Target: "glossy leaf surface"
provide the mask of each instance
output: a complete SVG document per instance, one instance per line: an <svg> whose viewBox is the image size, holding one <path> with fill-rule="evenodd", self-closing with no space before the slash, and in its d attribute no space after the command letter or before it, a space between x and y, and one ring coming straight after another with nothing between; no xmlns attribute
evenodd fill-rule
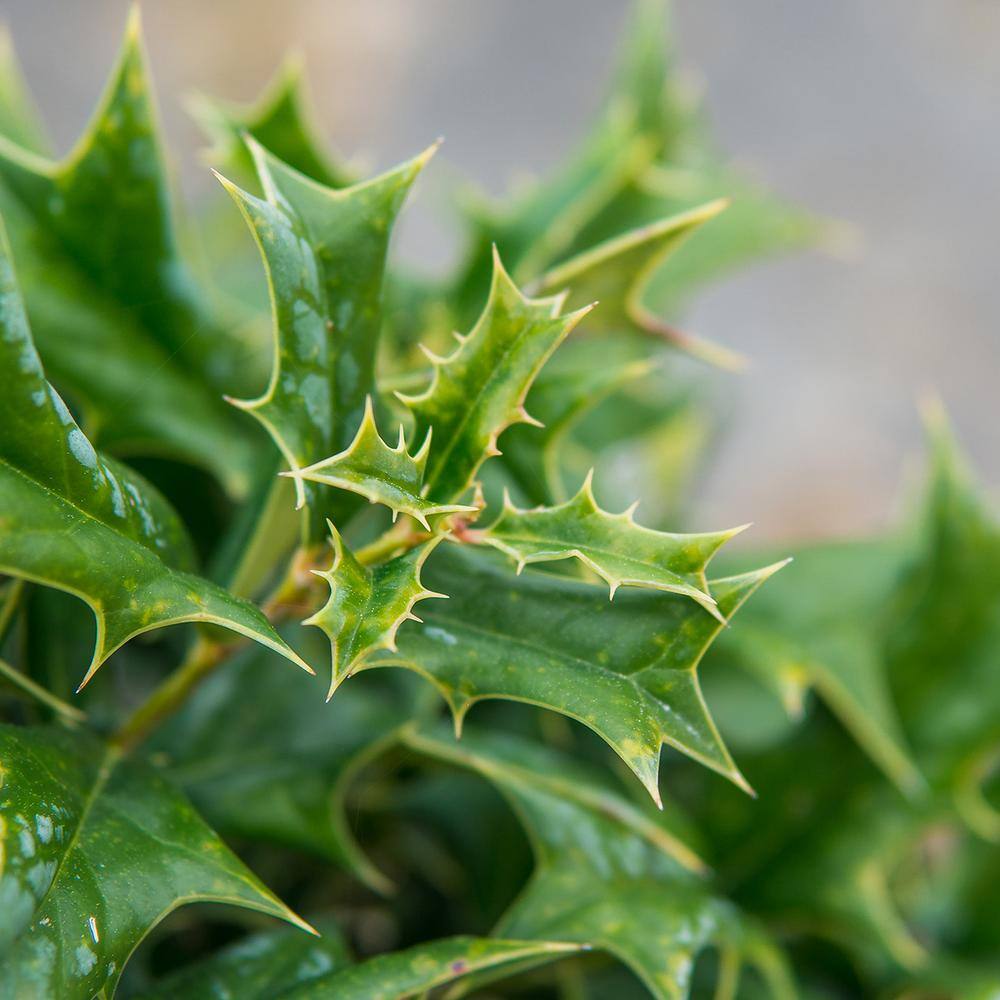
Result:
<svg viewBox="0 0 1000 1000"><path fill-rule="evenodd" d="M368 664L408 666L429 678L445 698L459 723L474 702L487 698L507 698L545 707L580 721L604 738L641 780L657 802L660 747L666 742L745 787L745 782L725 748L701 696L696 665L723 625L690 598L664 593L630 591L609 602L606 589L530 570L518 577L482 554L455 552L448 545L427 568L427 585L450 595L449 601L426 606L423 624L415 624L399 634L396 653L378 653ZM727 620L776 567L709 583L721 615Z"/></svg>
<svg viewBox="0 0 1000 1000"><path fill-rule="evenodd" d="M133 14L119 59L93 121L68 157L55 163L16 143L25 138L23 127L0 139L0 206L19 260L29 308L43 354L57 382L82 400L101 435L101 445L122 451L173 455L219 474L233 492L244 490L251 471L254 442L220 398L221 388L237 389L248 346L235 340L212 317L178 249L156 123L139 35L137 16Z"/></svg>
<svg viewBox="0 0 1000 1000"><path fill-rule="evenodd" d="M330 638L333 655L333 669L329 695L370 657L380 650L396 651L397 633L406 620L421 621L413 613L414 604L425 599L448 597L424 587L421 581L421 570L428 556L442 539L441 535L372 569L361 565L331 525L334 561L330 571L316 571L330 585L331 593L328 603L304 623L320 628Z"/></svg>
<svg viewBox="0 0 1000 1000"><path fill-rule="evenodd" d="M9 374L0 402L0 570L67 591L88 602L97 619L97 638L84 684L113 651L134 635L174 623L190 621L213 622L269 646L305 666L275 632L259 609L192 574L191 547L179 519L155 490L124 467L100 457L47 380L34 347L9 256L0 243L0 369Z"/></svg>
<svg viewBox="0 0 1000 1000"><path fill-rule="evenodd" d="M434 149L373 180L338 189L321 185L278 160L253 140L249 141L265 196L261 199L223 180L255 236L265 264L273 311L275 354L270 383L261 397L236 403L258 419L275 441L290 469L296 472L348 446L364 417L365 401L373 390L375 357L380 324L383 271L392 224L409 188ZM323 500L298 479L298 502L309 502L312 540L323 536Z"/></svg>
<svg viewBox="0 0 1000 1000"><path fill-rule="evenodd" d="M221 902L253 909L305 926L246 869L171 785L144 764L124 761L93 738L56 729L0 728L0 761L5 776L0 808L5 863L0 885L5 904L0 921L0 996L7 998L48 997L87 1000L102 992L112 993L127 959L147 932L176 907L191 901Z"/></svg>

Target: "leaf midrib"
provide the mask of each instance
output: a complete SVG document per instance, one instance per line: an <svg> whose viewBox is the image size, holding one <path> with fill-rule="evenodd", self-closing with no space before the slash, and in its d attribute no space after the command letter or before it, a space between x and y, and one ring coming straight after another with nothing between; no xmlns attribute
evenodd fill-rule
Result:
<svg viewBox="0 0 1000 1000"><path fill-rule="evenodd" d="M440 455L436 464L436 470L443 469L445 460L453 452L473 413L477 410L486 390L492 386L498 379L497 372L501 364L505 362L526 337L532 323L501 352L499 364L493 366L488 377L477 392L473 401L473 405L466 409L457 426L445 450ZM428 495L440 477L437 470L429 479L425 481L425 487ZM463 492L467 486L463 486L459 493ZM475 466L471 474L475 474ZM464 350L464 346L459 350Z"/></svg>
<svg viewBox="0 0 1000 1000"><path fill-rule="evenodd" d="M495 537L502 541L511 540L512 544L522 543L548 545L566 552L565 558L575 557L576 551L591 552L617 560L630 565L657 568L656 564L639 559L629 557L595 545L575 543L570 543L563 539L553 538L540 534L535 536L521 535L512 532L508 534L496 534ZM699 576L699 572L684 574L671 570L665 570L660 567L660 571L668 573L681 583L690 584L687 576ZM623 577L622 580L631 579Z"/></svg>
<svg viewBox="0 0 1000 1000"><path fill-rule="evenodd" d="M38 915L55 889L68 859L75 849L95 803L104 790L115 767L121 759L120 754L111 747L105 747L91 788L86 797L75 828L43 897L38 902L34 908L33 915Z"/></svg>
<svg viewBox="0 0 1000 1000"><path fill-rule="evenodd" d="M173 571L154 550L138 539L130 535L93 513L86 510L67 497L24 470L13 464L5 457L0 456L0 463L11 471L59 502L75 511L84 518L96 524L113 533L128 542L146 551L164 567L168 572ZM106 475L113 475L110 471L106 471Z"/></svg>

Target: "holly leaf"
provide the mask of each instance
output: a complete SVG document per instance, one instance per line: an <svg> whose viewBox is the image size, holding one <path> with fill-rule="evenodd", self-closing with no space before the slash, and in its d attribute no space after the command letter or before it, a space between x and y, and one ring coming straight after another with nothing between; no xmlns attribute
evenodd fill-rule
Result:
<svg viewBox="0 0 1000 1000"><path fill-rule="evenodd" d="M425 469L424 494L441 502L450 502L465 493L485 459L500 453L496 445L499 435L512 424L533 422L523 406L529 388L546 360L587 312L587 307L566 315L561 312L563 297L532 299L525 297L511 280L495 252L493 278L486 306L469 335L461 337L455 351L445 359L427 351L434 367L429 387L417 395L395 394L413 413L417 438L434 431Z"/></svg>
<svg viewBox="0 0 1000 1000"><path fill-rule="evenodd" d="M345 686L328 706L312 683L290 684L270 667L271 652L256 648L208 678L179 713L155 739L154 750L169 761L169 776L186 792L212 825L223 833L298 848L345 868L375 891L387 894L393 885L367 858L352 835L345 804L346 793L358 770L385 747L395 729L412 715L413 699L396 684L373 684L374 675L363 684Z"/></svg>
<svg viewBox="0 0 1000 1000"><path fill-rule="evenodd" d="M412 669L431 680L450 706L458 727L473 703L488 698L505 698L537 705L572 717L600 735L630 767L657 803L660 748L665 742L743 787L749 788L726 750L702 698L697 675L697 663L724 625L693 600L673 594L631 590L609 603L606 589L530 570L515 578L483 552L470 553L449 547L426 569L430 587L450 595L448 602L427 606L425 621L399 634L396 653L379 653L365 661L363 668L391 665ZM748 596L779 567L773 567L709 583L721 616L728 622Z"/></svg>
<svg viewBox="0 0 1000 1000"><path fill-rule="evenodd" d="M702 534L676 534L644 528L634 521L634 505L618 515L600 509L592 491L592 474L588 474L577 494L560 506L518 510L505 495L502 513L490 527L474 533L477 539L502 551L516 561L518 574L529 564L576 558L608 583L612 599L620 586L644 587L688 596L721 620L714 598L709 594L705 572L707 564L720 547L742 529Z"/></svg>
<svg viewBox="0 0 1000 1000"><path fill-rule="evenodd" d="M416 454L411 455L407 447L403 427L399 427L399 439L395 448L389 447L378 433L370 396L366 400L363 419L351 445L342 452L302 469L290 472L285 475L354 492L374 503L381 503L392 511L394 523L399 513L408 514L430 531L428 518L441 514L477 511L476 507L458 504L436 504L423 495L424 474L431 442L431 428Z"/></svg>
<svg viewBox="0 0 1000 1000"><path fill-rule="evenodd" d="M888 683L881 619L897 587L902 556L898 543L822 544L797 552L794 567L749 609L744 621L720 642L720 655L730 656L755 673L770 671L775 685L785 692L791 706L801 703L806 686L814 688L878 766L905 792L916 795L925 785L907 744Z"/></svg>
<svg viewBox="0 0 1000 1000"><path fill-rule="evenodd" d="M386 254L391 227L408 190L435 147L399 167L372 180L339 189L324 186L286 165L250 138L249 144L265 194L262 200L219 177L239 207L257 241L265 265L273 309L275 352L271 380L263 396L234 403L254 415L271 435L293 473L349 446L355 429L362 423L367 398L373 390L375 356L381 319L380 306ZM312 538L321 537L324 521L323 497L298 477L297 501L309 503Z"/></svg>
<svg viewBox="0 0 1000 1000"><path fill-rule="evenodd" d="M571 287L570 302L597 301L601 304L587 324L592 328L616 332L628 329L662 338L672 345L722 367L737 367L742 363L738 355L684 333L655 314L645 301L648 286L667 258L699 227L717 216L728 204L721 198L702 206L674 215L615 236L561 263L544 275L540 287L544 291Z"/></svg>
<svg viewBox="0 0 1000 1000"><path fill-rule="evenodd" d="M220 1000L225 997L243 1000L276 1000L299 987L304 987L352 964L350 951L333 919L315 920L314 926L321 936L306 935L286 928L252 934L157 981L150 991L141 994L140 1000Z"/></svg>
<svg viewBox="0 0 1000 1000"><path fill-rule="evenodd" d="M195 901L227 903L273 915L310 930L231 853L182 796L155 771L140 762L126 760L91 736L54 729L1 727L0 759L5 777L0 803L5 863L0 885L6 903L0 921L0 978L5 996L90 1000L96 994L111 995L133 950L154 926L177 907Z"/></svg>
<svg viewBox="0 0 1000 1000"><path fill-rule="evenodd" d="M1000 662L1000 525L995 506L984 497L952 432L941 404L928 405L926 419L930 459L930 472L915 546L906 563L886 630L888 670L899 711L922 767L933 783L955 789L963 812L984 831L1000 822L1000 814L977 790L990 773L1000 745L1000 698L995 680Z"/></svg>
<svg viewBox="0 0 1000 1000"><path fill-rule="evenodd" d="M403 554L371 568L362 565L344 543L332 522L329 526L334 557L330 571L313 571L330 584L331 594L326 605L303 623L320 628L331 640L333 667L328 701L342 682L363 666L365 660L381 649L395 652L398 629L406 620L421 621L412 611L417 602L430 598L444 598L449 595L426 589L421 582L421 570L427 558L445 536L439 535Z"/></svg>
<svg viewBox="0 0 1000 1000"><path fill-rule="evenodd" d="M83 685L118 647L139 633L179 622L212 622L269 646L307 670L311 669L283 642L257 607L192 574L193 555L181 521L158 492L128 469L98 454L46 377L36 352L6 246L0 232L0 369L8 374L5 390L0 396L0 572L62 589L84 600L94 612L97 624L95 648Z"/></svg>
<svg viewBox="0 0 1000 1000"><path fill-rule="evenodd" d="M138 15L133 12L116 67L88 129L65 160L54 162L17 143L26 138L23 125L0 139L0 205L20 262L26 295L41 350L56 382L82 402L105 447L121 452L167 454L198 465L220 476L233 494L245 490L254 459L254 441L219 399L219 391L246 369L246 345L236 342L210 317L195 282L180 255L172 222L169 193L139 34Z"/></svg>
<svg viewBox="0 0 1000 1000"><path fill-rule="evenodd" d="M470 230L468 260L454 282L453 298L457 314L461 319L473 315L489 285L495 245L515 276L523 282L538 278L567 249L586 223L608 203L634 173L650 161L652 150L647 142L634 134L634 122L627 108L615 109L552 176L535 182L506 204L495 203L479 193L465 195L465 218Z"/></svg>
<svg viewBox="0 0 1000 1000"><path fill-rule="evenodd" d="M579 951L579 946L569 943L505 940L456 936L417 945L402 951L380 955L358 964L351 964L339 938L305 941L286 934L276 933L251 937L168 979L142 1000L162 1000L182 996L187 1000L214 1000L221 996L252 1000L327 1000L404 1000L478 972L521 966L526 960L536 964L561 958Z"/></svg>
<svg viewBox="0 0 1000 1000"><path fill-rule="evenodd" d="M255 177L254 163L246 145L245 136L249 135L278 158L296 170L325 186L336 188L348 187L354 181L347 170L328 156L313 121L306 95L303 59L290 54L255 102L246 106L215 100L200 94L191 102L190 110L213 144L207 155L210 162L251 179Z"/></svg>
<svg viewBox="0 0 1000 1000"><path fill-rule="evenodd" d="M426 756L475 771L494 784L507 798L526 829L535 854L536 867L532 879L499 924L497 934L557 938L608 951L631 969L657 999L670 1000L687 996L694 961L701 950L712 945L722 950L724 964L737 978L743 961L758 967L776 998L796 995L781 956L758 929L730 904L714 896L701 878L706 870L695 854L675 836L661 815L641 810L572 759L532 743L497 734L468 734L458 743L440 730L408 728L402 734L404 744Z"/></svg>
<svg viewBox="0 0 1000 1000"><path fill-rule="evenodd" d="M534 383L528 397L526 408L543 426L539 428L521 425L512 428L505 434L503 464L518 492L537 505L568 499L563 481L566 453L574 443L571 436L574 429L585 416L617 391L651 373L657 365L653 360L630 356L610 358L604 341L600 355L593 351L596 341L579 340L566 343L543 369Z"/></svg>

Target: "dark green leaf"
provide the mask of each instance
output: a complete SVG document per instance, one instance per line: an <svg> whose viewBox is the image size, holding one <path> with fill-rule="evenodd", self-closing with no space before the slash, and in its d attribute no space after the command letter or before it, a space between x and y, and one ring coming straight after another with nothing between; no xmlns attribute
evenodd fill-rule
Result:
<svg viewBox="0 0 1000 1000"><path fill-rule="evenodd" d="M258 910L307 927L245 868L175 789L149 767L125 761L93 738L53 729L31 729L0 727L0 758L4 779L0 800L4 865L0 886L4 904L0 918L0 996L7 998L58 997L62 1000L90 1000L96 994L111 994L131 953L149 930L179 905L199 901L226 903Z"/></svg>
<svg viewBox="0 0 1000 1000"><path fill-rule="evenodd" d="M45 376L33 343L9 257L0 233L0 370L10 374L0 399L0 571L53 586L78 596L92 607L97 621L96 645L84 684L113 651L135 635L174 623L196 621L215 623L259 641L309 669L274 631L260 610L189 572L193 565L190 545L178 517L154 489L124 467L99 456Z"/></svg>
<svg viewBox="0 0 1000 1000"><path fill-rule="evenodd" d="M410 626L397 636L398 653L377 653L364 666L394 665L412 668L432 681L449 704L458 725L474 702L488 698L507 698L545 707L576 719L604 738L631 768L657 802L660 747L667 743L746 788L745 781L727 752L701 695L696 667L723 624L688 597L652 592L628 591L609 603L606 588L572 581L530 570L516 577L483 554L455 551L449 544L426 568L427 585L450 595L450 600L425 606L423 623ZM720 613L727 621L778 565L766 569L709 583Z"/></svg>

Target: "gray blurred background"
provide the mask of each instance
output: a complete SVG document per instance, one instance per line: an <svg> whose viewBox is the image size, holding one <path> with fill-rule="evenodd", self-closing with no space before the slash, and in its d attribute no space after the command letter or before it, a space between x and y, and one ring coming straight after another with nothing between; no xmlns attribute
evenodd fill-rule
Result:
<svg viewBox="0 0 1000 1000"><path fill-rule="evenodd" d="M755 540L863 532L886 524L900 503L902 478L919 454L918 398L932 389L942 396L985 482L1000 482L997 422L1000 415L1000 275L997 265L1000 219L1000 1L971 0L674 0L675 35L682 64L703 87L718 144L771 189L819 214L849 222L855 237L841 254L808 253L756 266L704 293L685 326L749 355L753 366L740 376L719 375L733 399L735 420L702 491L699 528L755 520ZM386 166L443 135L447 143L408 214L398 251L432 269L445 265L455 248L445 203L463 174L499 194L520 176L552 166L580 135L600 100L628 3L608 0L146 0L143 20L174 160L188 197L200 197L214 184L195 156L202 140L182 109L181 95L196 89L242 101L254 98L290 46L306 54L313 106L339 152ZM1 0L26 72L60 149L67 148L88 117L117 49L127 0Z"/></svg>

